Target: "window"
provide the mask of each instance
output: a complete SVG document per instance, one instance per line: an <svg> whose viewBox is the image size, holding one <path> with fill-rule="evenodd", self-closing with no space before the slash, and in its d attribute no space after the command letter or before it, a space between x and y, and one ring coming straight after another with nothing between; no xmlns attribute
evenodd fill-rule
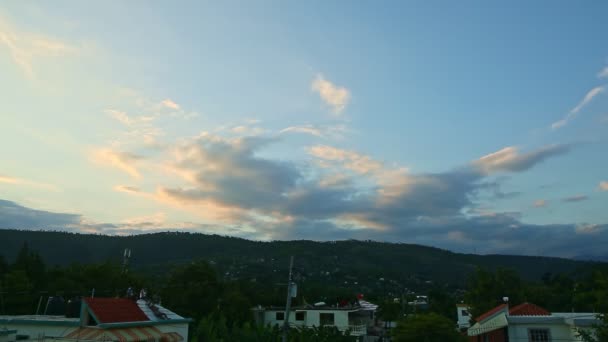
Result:
<svg viewBox="0 0 608 342"><path fill-rule="evenodd" d="M462 317L463 316L467 316L467 317L469 316L469 312L465 309L464 308L461 312Z"/></svg>
<svg viewBox="0 0 608 342"><path fill-rule="evenodd" d="M328 325L334 325L334 313L320 313L320 324L321 326Z"/></svg>
<svg viewBox="0 0 608 342"><path fill-rule="evenodd" d="M529 341L532 342L549 342L551 341L550 336L549 329L529 329L528 331L529 337Z"/></svg>
<svg viewBox="0 0 608 342"><path fill-rule="evenodd" d="M296 321L304 321L305 319L305 312L301 311L297 312L296 311L295 317Z"/></svg>
<svg viewBox="0 0 608 342"><path fill-rule="evenodd" d="M275 320L280 321L284 320L285 313L283 312L276 312L275 315Z"/></svg>

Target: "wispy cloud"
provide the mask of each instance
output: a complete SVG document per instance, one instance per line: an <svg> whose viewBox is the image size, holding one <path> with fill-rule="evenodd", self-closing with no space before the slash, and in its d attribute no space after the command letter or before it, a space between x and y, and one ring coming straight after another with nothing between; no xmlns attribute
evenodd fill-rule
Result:
<svg viewBox="0 0 608 342"><path fill-rule="evenodd" d="M136 166L137 163L143 159L142 157L128 152L116 151L109 149L100 149L93 151L92 156L94 161L99 164L106 166L114 167L119 169L135 178L140 178L141 176Z"/></svg>
<svg viewBox="0 0 608 342"><path fill-rule="evenodd" d="M541 199L536 201L535 201L533 205L535 208L539 208L544 207L547 205L547 201L543 199Z"/></svg>
<svg viewBox="0 0 608 342"><path fill-rule="evenodd" d="M28 78L32 79L36 79L36 73L34 65L38 59L43 58L61 57L79 52L82 48L53 37L37 33L26 32L18 29L4 17L0 16L0 46L4 46L8 51L15 64L17 64Z"/></svg>
<svg viewBox="0 0 608 342"><path fill-rule="evenodd" d="M344 125L317 125L307 124L305 125L290 126L281 130L278 134L293 133L308 134L317 137L323 138L340 139L344 138L345 134L349 133L351 131Z"/></svg>
<svg viewBox="0 0 608 342"><path fill-rule="evenodd" d="M602 191L608 191L608 181L601 181L598 186L598 188Z"/></svg>
<svg viewBox="0 0 608 342"><path fill-rule="evenodd" d="M498 172L514 172L526 170L552 156L563 154L567 153L571 148L571 145L561 144L548 145L527 153L520 153L517 148L512 146L504 148L496 152L484 156L473 162L474 167L478 168L482 172L486 174L490 174Z"/></svg>
<svg viewBox="0 0 608 342"><path fill-rule="evenodd" d="M598 71L597 77L600 78L608 78L608 66L605 66L599 73Z"/></svg>
<svg viewBox="0 0 608 342"><path fill-rule="evenodd" d="M570 121L576 117L583 107L590 103L593 99L604 91L604 87L599 86L590 90L579 103L575 107L571 109L569 113L562 119L553 123L551 126L552 129L558 129L566 125Z"/></svg>
<svg viewBox="0 0 608 342"><path fill-rule="evenodd" d="M16 185L20 185L37 188L52 191L60 191L59 187L55 185L46 183L38 182L21 178L13 177L0 174L0 183Z"/></svg>
<svg viewBox="0 0 608 342"><path fill-rule="evenodd" d="M337 86L331 82L327 80L319 73L313 81L311 86L312 90L318 93L323 101L327 104L332 107L333 112L338 115L342 113L350 101L351 97L350 91L343 87Z"/></svg>
<svg viewBox="0 0 608 342"><path fill-rule="evenodd" d="M382 163L377 161L366 155L353 151L341 149L325 145L317 145L308 149L308 154L326 161L330 161L342 163L345 168L360 174L368 174L379 170L383 167Z"/></svg>
<svg viewBox="0 0 608 342"><path fill-rule="evenodd" d="M570 196L562 199L563 202L579 202L584 201L588 199L588 196L579 194L579 195Z"/></svg>

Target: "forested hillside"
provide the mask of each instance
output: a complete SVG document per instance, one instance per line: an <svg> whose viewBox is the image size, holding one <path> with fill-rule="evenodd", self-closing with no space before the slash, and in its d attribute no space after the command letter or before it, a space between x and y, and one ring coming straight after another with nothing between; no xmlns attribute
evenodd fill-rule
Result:
<svg viewBox="0 0 608 342"><path fill-rule="evenodd" d="M132 249L131 267L149 273L158 273L166 271L173 265L187 263L197 259L205 259L215 266L224 278L273 283L285 278L289 255L295 255L298 274L303 281L310 280L317 284L329 283L359 290L377 290L403 292L403 287L416 290L432 282L441 283L455 287L463 286L469 274L477 267L492 270L502 267L514 269L525 279L538 280L545 274L583 272L594 263L557 258L520 256L459 254L435 248L416 245L351 240L330 242L288 241L261 242L223 236L173 232L128 236L127 237L36 231L0 230L1 254L9 261L13 261L24 242L33 250L37 250L48 265L68 265L72 263L92 263L110 260L119 261L125 248Z"/></svg>

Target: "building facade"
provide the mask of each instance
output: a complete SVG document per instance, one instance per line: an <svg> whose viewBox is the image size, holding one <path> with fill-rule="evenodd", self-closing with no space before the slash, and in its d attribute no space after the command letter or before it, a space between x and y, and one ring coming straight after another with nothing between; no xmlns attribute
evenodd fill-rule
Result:
<svg viewBox="0 0 608 342"><path fill-rule="evenodd" d="M475 319L476 323L467 330L470 342L563 342L568 341L577 342L582 340L579 336L579 331L589 329L597 320L595 313L552 313L541 307L530 303L523 303L510 309L507 303L500 305L485 313Z"/></svg>
<svg viewBox="0 0 608 342"><path fill-rule="evenodd" d="M163 307L141 299L137 301L125 298L84 298L81 303L80 314L75 317L68 317L64 315L34 315L0 316L0 334L4 331L14 332L0 336L0 342L27 341L75 341L104 341L129 342L133 341L162 342L188 341L188 326L191 320L180 316Z"/></svg>

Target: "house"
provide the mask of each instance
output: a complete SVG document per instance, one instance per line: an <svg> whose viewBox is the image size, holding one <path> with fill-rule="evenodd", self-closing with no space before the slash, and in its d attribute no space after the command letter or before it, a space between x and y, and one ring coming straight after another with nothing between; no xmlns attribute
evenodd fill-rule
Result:
<svg viewBox="0 0 608 342"><path fill-rule="evenodd" d="M458 304L456 305L457 313L457 325L458 329L468 329L470 326L470 313L469 315L470 310L469 306L466 304Z"/></svg>
<svg viewBox="0 0 608 342"><path fill-rule="evenodd" d="M521 341L538 342L565 341L582 341L578 336L579 329L588 329L596 322L596 313L552 313L543 308L531 303L524 303L511 308L507 303L498 306L476 318L476 323L467 330L470 342L517 342Z"/></svg>
<svg viewBox="0 0 608 342"><path fill-rule="evenodd" d="M73 340L84 341L115 341L119 342L146 341L170 342L187 341L188 337L188 326L191 320L180 316L161 306L142 299L136 301L131 299L123 298L85 298L79 303L80 311L77 315L36 315L0 316L0 334L3 329L14 332L5 342L12 342L18 340L35 340L39 341L50 340L69 341Z"/></svg>
<svg viewBox="0 0 608 342"><path fill-rule="evenodd" d="M288 322L291 327L311 327L332 326L343 332L349 331L350 336L363 336L367 334L367 328L373 326L376 311L379 306L360 299L356 304L350 304L343 306L330 306L323 303L318 303L314 305L307 305L293 308L290 312ZM273 326L276 325L283 326L285 319L285 310L281 307L270 307L266 308L258 307L253 309L256 322L259 324L269 325Z"/></svg>

